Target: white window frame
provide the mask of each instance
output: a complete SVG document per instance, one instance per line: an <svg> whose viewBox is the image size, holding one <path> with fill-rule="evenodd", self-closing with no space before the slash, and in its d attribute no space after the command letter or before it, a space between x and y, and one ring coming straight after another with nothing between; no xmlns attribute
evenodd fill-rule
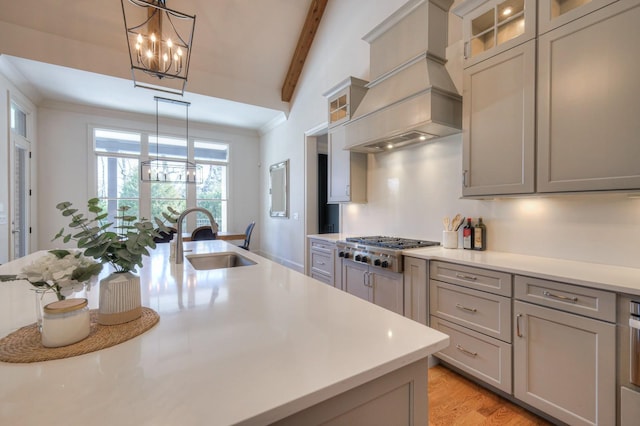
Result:
<svg viewBox="0 0 640 426"><path fill-rule="evenodd" d="M136 158L141 162L150 159L149 150L150 146L149 141L150 136L156 136L154 131L125 128L108 125L89 124L88 129L88 135L89 147L88 151L89 177L89 192L93 197L97 197L97 156L105 156L131 158ZM228 218L231 217L230 208L232 195L231 190L232 185L229 181L231 157L231 144L225 141L212 139L207 137L195 136L190 135L187 144L187 152L188 160L197 164L221 166L225 167L226 199L221 199L225 208L221 212L221 232L227 231L229 224ZM101 130L140 134L141 149L139 155L119 153L96 153L95 136L95 130ZM194 160L195 154L195 141L202 142L209 142L227 146L227 161L211 160ZM151 214L151 186L149 181L141 181L139 188L139 210L141 216L149 218ZM190 207L196 207L196 185L187 184L186 205ZM196 227L196 215L188 215L186 227L188 233ZM184 139L184 136L163 132L160 136Z"/></svg>

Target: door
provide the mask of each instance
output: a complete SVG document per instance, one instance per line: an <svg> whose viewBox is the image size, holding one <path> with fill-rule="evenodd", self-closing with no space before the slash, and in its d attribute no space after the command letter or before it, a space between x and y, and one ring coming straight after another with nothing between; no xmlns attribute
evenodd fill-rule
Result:
<svg viewBox="0 0 640 426"><path fill-rule="evenodd" d="M344 291L345 291L364 300L371 301L370 298L368 282L368 266L356 263L349 260L343 260L342 282Z"/></svg>
<svg viewBox="0 0 640 426"><path fill-rule="evenodd" d="M9 249L9 260L13 260L24 256L29 253L30 246L30 148L27 131L29 114L16 103L12 101L10 117L11 142L9 162L10 174L10 199L9 218L10 222Z"/></svg>
<svg viewBox="0 0 640 426"><path fill-rule="evenodd" d="M530 193L534 191L535 117L535 41L532 40L464 70L463 111L463 196Z"/></svg>
<svg viewBox="0 0 640 426"><path fill-rule="evenodd" d="M369 286L372 291L372 302L377 305L404 316L404 294L403 277L402 273L398 273L379 270L375 270L375 272L369 272Z"/></svg>
<svg viewBox="0 0 640 426"><path fill-rule="evenodd" d="M514 337L513 342L514 370L514 396L524 402L572 425L615 425L615 378L616 374L615 355L616 340L614 324L514 300Z"/></svg>

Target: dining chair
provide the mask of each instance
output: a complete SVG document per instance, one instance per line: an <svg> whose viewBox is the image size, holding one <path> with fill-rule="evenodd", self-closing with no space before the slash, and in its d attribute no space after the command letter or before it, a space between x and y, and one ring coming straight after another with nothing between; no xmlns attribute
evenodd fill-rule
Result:
<svg viewBox="0 0 640 426"><path fill-rule="evenodd" d="M211 226L204 226L198 227L194 229L191 235L191 241L208 240L216 240L216 234L212 232Z"/></svg>
<svg viewBox="0 0 640 426"><path fill-rule="evenodd" d="M240 247L246 250L249 250L251 235L255 225L255 221L252 221L248 226L246 229L245 234L245 238L244 242Z"/></svg>
<svg viewBox="0 0 640 426"><path fill-rule="evenodd" d="M177 231L174 227L170 227L168 228L169 232L160 231L159 229L155 230L161 235L158 237L154 237L154 242L157 243L167 243L171 241L173 237L173 236Z"/></svg>

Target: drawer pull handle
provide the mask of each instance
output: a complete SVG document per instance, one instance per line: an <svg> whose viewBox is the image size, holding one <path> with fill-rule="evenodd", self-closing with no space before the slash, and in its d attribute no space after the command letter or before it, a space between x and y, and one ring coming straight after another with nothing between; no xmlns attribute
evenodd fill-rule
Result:
<svg viewBox="0 0 640 426"><path fill-rule="evenodd" d="M476 276L467 275L458 273L457 272L456 277L461 279L470 280L474 281L478 279L477 278Z"/></svg>
<svg viewBox="0 0 640 426"><path fill-rule="evenodd" d="M455 348L464 353L472 356L475 357L477 356L477 352L472 352L468 350L467 350L459 344L457 344Z"/></svg>
<svg viewBox="0 0 640 426"><path fill-rule="evenodd" d="M517 314L516 319L516 331L517 337L523 337L520 331L520 319L522 316L522 314Z"/></svg>
<svg viewBox="0 0 640 426"><path fill-rule="evenodd" d="M317 264L320 265L325 265L325 262L318 261Z"/></svg>
<svg viewBox="0 0 640 426"><path fill-rule="evenodd" d="M570 302L575 303L578 301L578 297L570 297L559 295L554 294L549 292L550 291L543 291L543 295L546 297L556 298L561 300Z"/></svg>
<svg viewBox="0 0 640 426"><path fill-rule="evenodd" d="M477 310L476 308L469 308L464 306L460 304L456 304L456 308L470 312L474 313L478 311Z"/></svg>

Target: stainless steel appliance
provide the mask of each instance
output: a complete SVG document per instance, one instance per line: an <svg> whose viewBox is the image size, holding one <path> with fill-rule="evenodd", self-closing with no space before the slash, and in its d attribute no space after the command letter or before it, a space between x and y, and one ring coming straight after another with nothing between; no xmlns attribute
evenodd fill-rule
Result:
<svg viewBox="0 0 640 426"><path fill-rule="evenodd" d="M402 250L432 246L438 246L439 242L408 239L396 237L380 236L368 236L364 237L351 237L336 243L339 257L394 272L403 272L403 267Z"/></svg>
<svg viewBox="0 0 640 426"><path fill-rule="evenodd" d="M621 426L637 425L640 418L640 296L631 296L619 295L618 300L618 360L619 416L618 421Z"/></svg>

